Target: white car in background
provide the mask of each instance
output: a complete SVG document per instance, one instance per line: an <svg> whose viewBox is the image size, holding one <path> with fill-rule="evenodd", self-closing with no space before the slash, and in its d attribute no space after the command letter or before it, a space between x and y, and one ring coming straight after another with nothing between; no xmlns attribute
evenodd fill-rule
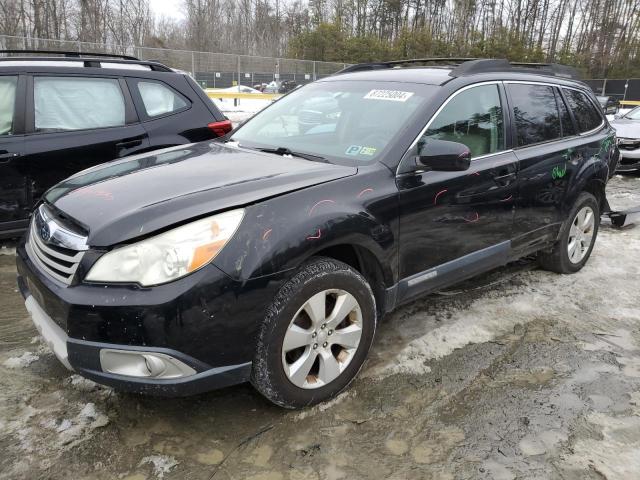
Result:
<svg viewBox="0 0 640 480"><path fill-rule="evenodd" d="M614 119L610 123L615 130L618 143L618 147L621 155L621 159L617 169L618 172L631 171L636 171L640 170L640 105L623 114L616 115Z"/></svg>

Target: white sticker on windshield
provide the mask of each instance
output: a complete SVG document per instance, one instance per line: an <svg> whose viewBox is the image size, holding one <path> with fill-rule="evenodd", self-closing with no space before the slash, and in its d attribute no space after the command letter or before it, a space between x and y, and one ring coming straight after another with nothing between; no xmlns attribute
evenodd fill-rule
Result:
<svg viewBox="0 0 640 480"><path fill-rule="evenodd" d="M390 101L404 102L412 96L415 92L410 92L391 90L383 90L375 89L368 92L363 98L368 99L385 100Z"/></svg>

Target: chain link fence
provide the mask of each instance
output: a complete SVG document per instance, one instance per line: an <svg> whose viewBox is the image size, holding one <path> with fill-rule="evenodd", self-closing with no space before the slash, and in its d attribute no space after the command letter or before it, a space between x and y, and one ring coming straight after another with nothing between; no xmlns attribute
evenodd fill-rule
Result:
<svg viewBox="0 0 640 480"><path fill-rule="evenodd" d="M189 72L203 88L225 88L235 85L253 86L274 81L284 82L289 81L298 84L304 84L330 75L349 65L343 63L314 61L205 52L129 46L60 40L43 39L0 35L0 50L43 50L91 53L107 53L133 56L143 60L154 60L173 68Z"/></svg>
<svg viewBox="0 0 640 480"><path fill-rule="evenodd" d="M597 95L610 96L619 101L640 101L640 79L636 78L631 78L629 79L589 79L585 81Z"/></svg>

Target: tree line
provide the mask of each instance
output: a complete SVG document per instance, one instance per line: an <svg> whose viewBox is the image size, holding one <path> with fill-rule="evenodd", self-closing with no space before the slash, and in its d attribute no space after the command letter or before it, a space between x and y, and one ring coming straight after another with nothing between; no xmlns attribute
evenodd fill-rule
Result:
<svg viewBox="0 0 640 480"><path fill-rule="evenodd" d="M578 66L587 77L640 77L640 0L184 0L182 7L183 19L153 16L149 0L0 0L0 34L9 35L130 45L271 56L353 63L367 61L423 57L493 57L528 62L558 62Z"/></svg>

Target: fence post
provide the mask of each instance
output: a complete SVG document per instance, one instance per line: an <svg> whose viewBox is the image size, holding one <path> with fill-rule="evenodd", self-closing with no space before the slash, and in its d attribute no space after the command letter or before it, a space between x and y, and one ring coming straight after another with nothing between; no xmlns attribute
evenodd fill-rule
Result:
<svg viewBox="0 0 640 480"><path fill-rule="evenodd" d="M625 82L625 88L623 97L623 101L626 100L626 96L629 82L629 79L626 79Z"/></svg>
<svg viewBox="0 0 640 480"><path fill-rule="evenodd" d="M313 71L312 69L313 75L312 74L313 81L316 81L316 61L313 61Z"/></svg>
<svg viewBox="0 0 640 480"><path fill-rule="evenodd" d="M196 78L195 63L195 52L193 51L191 52L192 74L194 79Z"/></svg>

